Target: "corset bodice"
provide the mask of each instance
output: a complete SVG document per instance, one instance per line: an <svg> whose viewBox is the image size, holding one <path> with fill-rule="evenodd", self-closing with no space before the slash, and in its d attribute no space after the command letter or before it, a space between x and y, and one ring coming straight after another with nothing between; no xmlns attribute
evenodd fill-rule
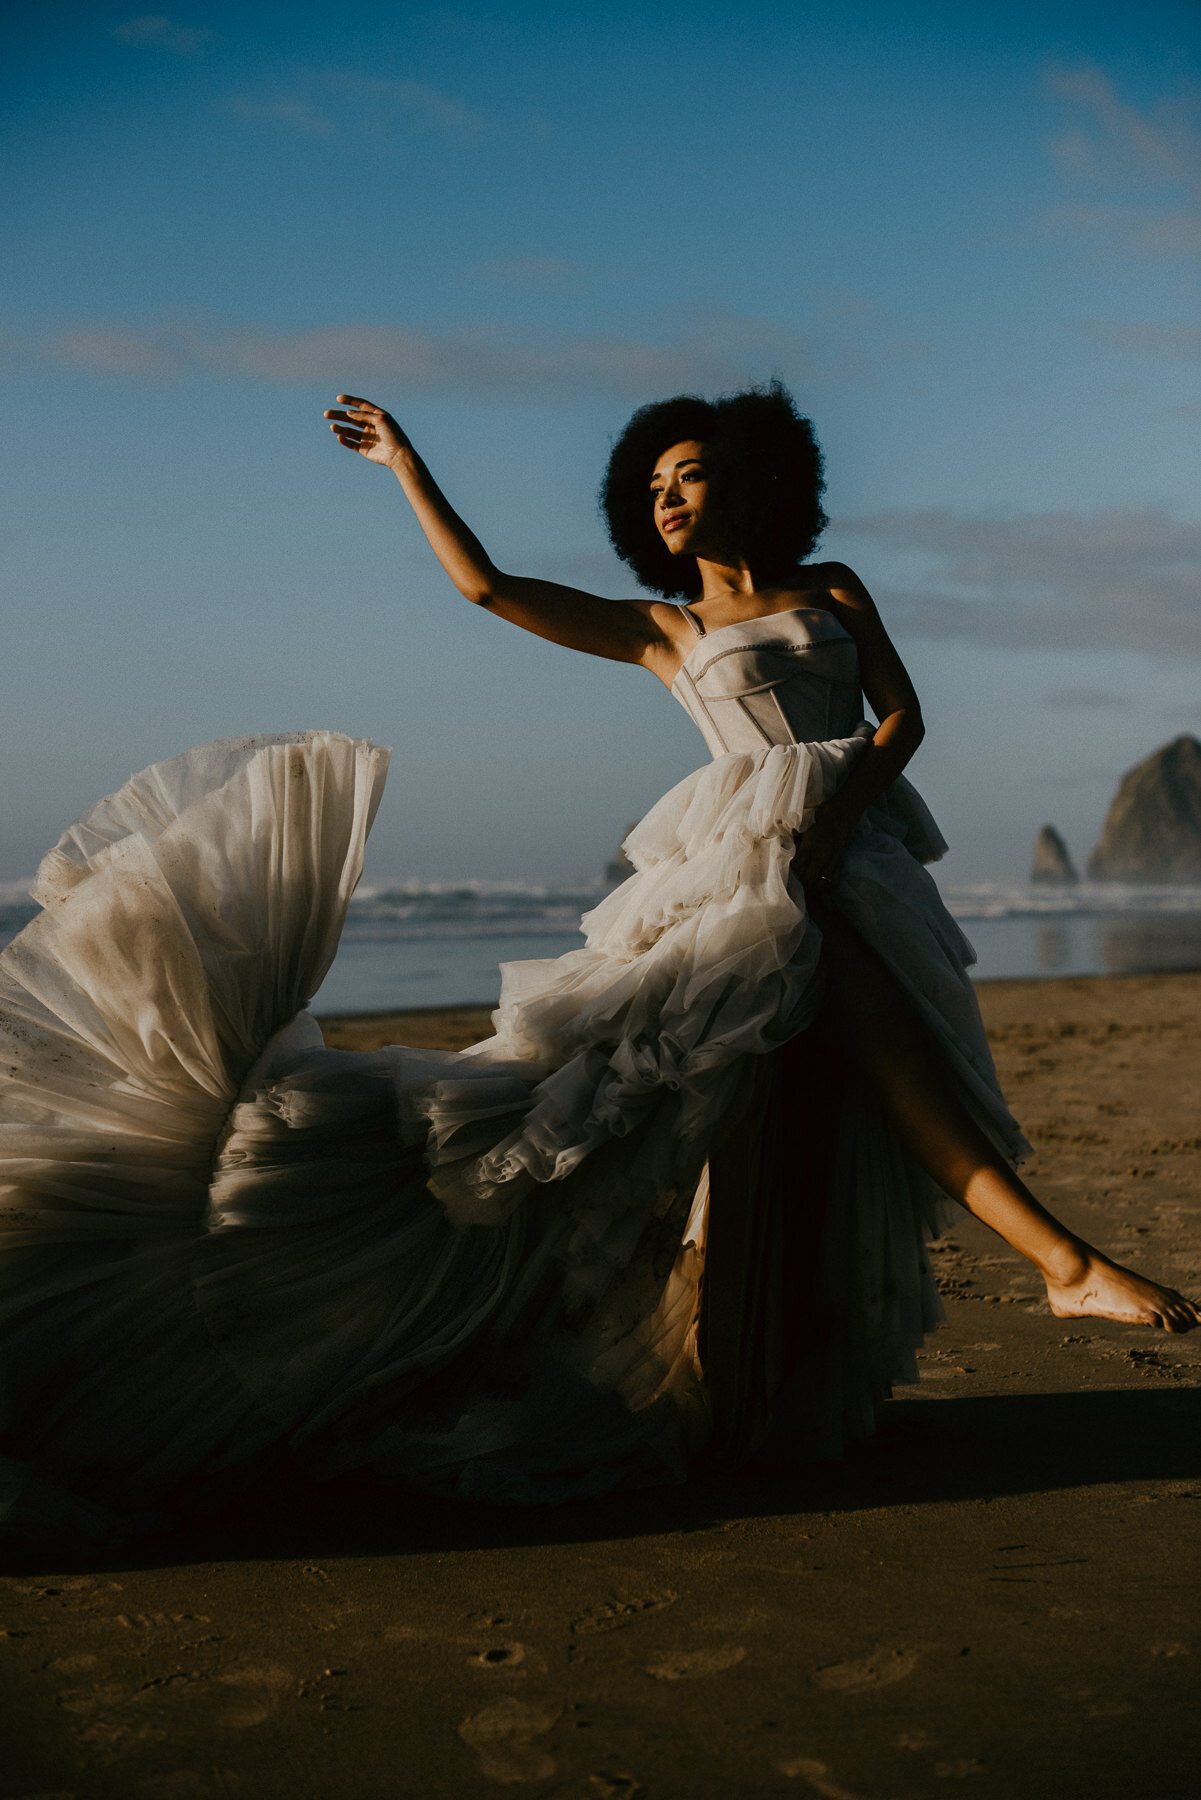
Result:
<svg viewBox="0 0 1201 1800"><path fill-rule="evenodd" d="M698 638L671 688L700 729L713 756L791 742L811 742L851 736L864 717L856 643L832 614L819 608L800 608L719 627Z"/></svg>

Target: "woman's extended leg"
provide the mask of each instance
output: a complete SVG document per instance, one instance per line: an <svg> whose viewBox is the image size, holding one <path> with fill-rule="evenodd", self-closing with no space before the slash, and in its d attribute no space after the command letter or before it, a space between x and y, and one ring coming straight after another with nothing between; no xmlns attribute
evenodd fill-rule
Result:
<svg viewBox="0 0 1201 1800"><path fill-rule="evenodd" d="M828 985L818 1026L876 1086L900 1140L938 1185L1033 1263L1044 1278L1051 1309L1058 1317L1097 1316L1180 1332L1201 1325L1201 1308L1178 1293L1149 1281L1115 1263L1069 1231L1035 1199L969 1115L956 1094L940 1052L898 983L854 929L826 907L817 916L823 933Z"/></svg>

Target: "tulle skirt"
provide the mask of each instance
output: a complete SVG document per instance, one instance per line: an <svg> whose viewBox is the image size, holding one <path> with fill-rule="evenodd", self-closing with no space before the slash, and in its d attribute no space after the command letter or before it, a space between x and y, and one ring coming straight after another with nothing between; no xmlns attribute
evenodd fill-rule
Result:
<svg viewBox="0 0 1201 1800"><path fill-rule="evenodd" d="M281 1465L321 1478L360 1468L454 1497L543 1503L683 1478L697 1458L832 1456L867 1432L891 1384L915 1379L914 1351L939 1314L923 1246L947 1202L903 1153L867 1086L804 1046L822 994L821 935L791 869L795 840L864 750L863 736L719 757L667 793L626 842L636 872L585 918L586 945L555 961L506 964L494 1035L460 1054L393 1047L368 1056L327 1050L306 1007L331 963L384 781L387 752L330 732L211 743L143 772L69 830L41 865L35 893L44 910L0 957L0 1515L14 1532L116 1536L152 1508L211 1507ZM939 1044L966 1104L1007 1157L1026 1147L999 1094L967 969L971 953L922 865L943 846L913 789L899 782L857 827L835 903L902 983Z"/></svg>

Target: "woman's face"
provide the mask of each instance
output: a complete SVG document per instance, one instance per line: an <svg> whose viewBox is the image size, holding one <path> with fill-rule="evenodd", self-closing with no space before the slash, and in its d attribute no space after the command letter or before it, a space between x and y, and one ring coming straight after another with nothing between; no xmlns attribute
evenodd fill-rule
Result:
<svg viewBox="0 0 1201 1800"><path fill-rule="evenodd" d="M712 448L699 440L686 440L673 445L662 454L655 465L650 484L656 526L668 549L675 555L707 555L716 548L714 528L717 522L712 479Z"/></svg>

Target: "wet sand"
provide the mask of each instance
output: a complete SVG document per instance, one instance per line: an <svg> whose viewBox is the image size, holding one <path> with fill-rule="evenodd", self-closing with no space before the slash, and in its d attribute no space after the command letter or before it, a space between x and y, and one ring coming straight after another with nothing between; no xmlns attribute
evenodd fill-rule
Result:
<svg viewBox="0 0 1201 1800"><path fill-rule="evenodd" d="M359 1481L264 1493L252 1507L85 1567L25 1569L0 1581L0 1663L5 1721L0 1800L435 1799L525 1792L545 1800L704 1800L793 1794L830 1800L922 1800L961 1792L990 1800L1193 1796L1201 1745L1195 1700L1201 1652L1201 1340L1051 1318L1026 1267L983 1228L966 1221L934 1253L950 1317L922 1354L922 1382L889 1403L876 1442L848 1463L786 1478L748 1475L543 1512L449 1505ZM1031 1181L1069 1223L1116 1254L1194 1293L1201 1287L1201 976L988 983L981 997L1007 1093L1037 1148ZM484 1009L324 1021L329 1042L359 1049L394 1040L459 1047L487 1032Z"/></svg>

